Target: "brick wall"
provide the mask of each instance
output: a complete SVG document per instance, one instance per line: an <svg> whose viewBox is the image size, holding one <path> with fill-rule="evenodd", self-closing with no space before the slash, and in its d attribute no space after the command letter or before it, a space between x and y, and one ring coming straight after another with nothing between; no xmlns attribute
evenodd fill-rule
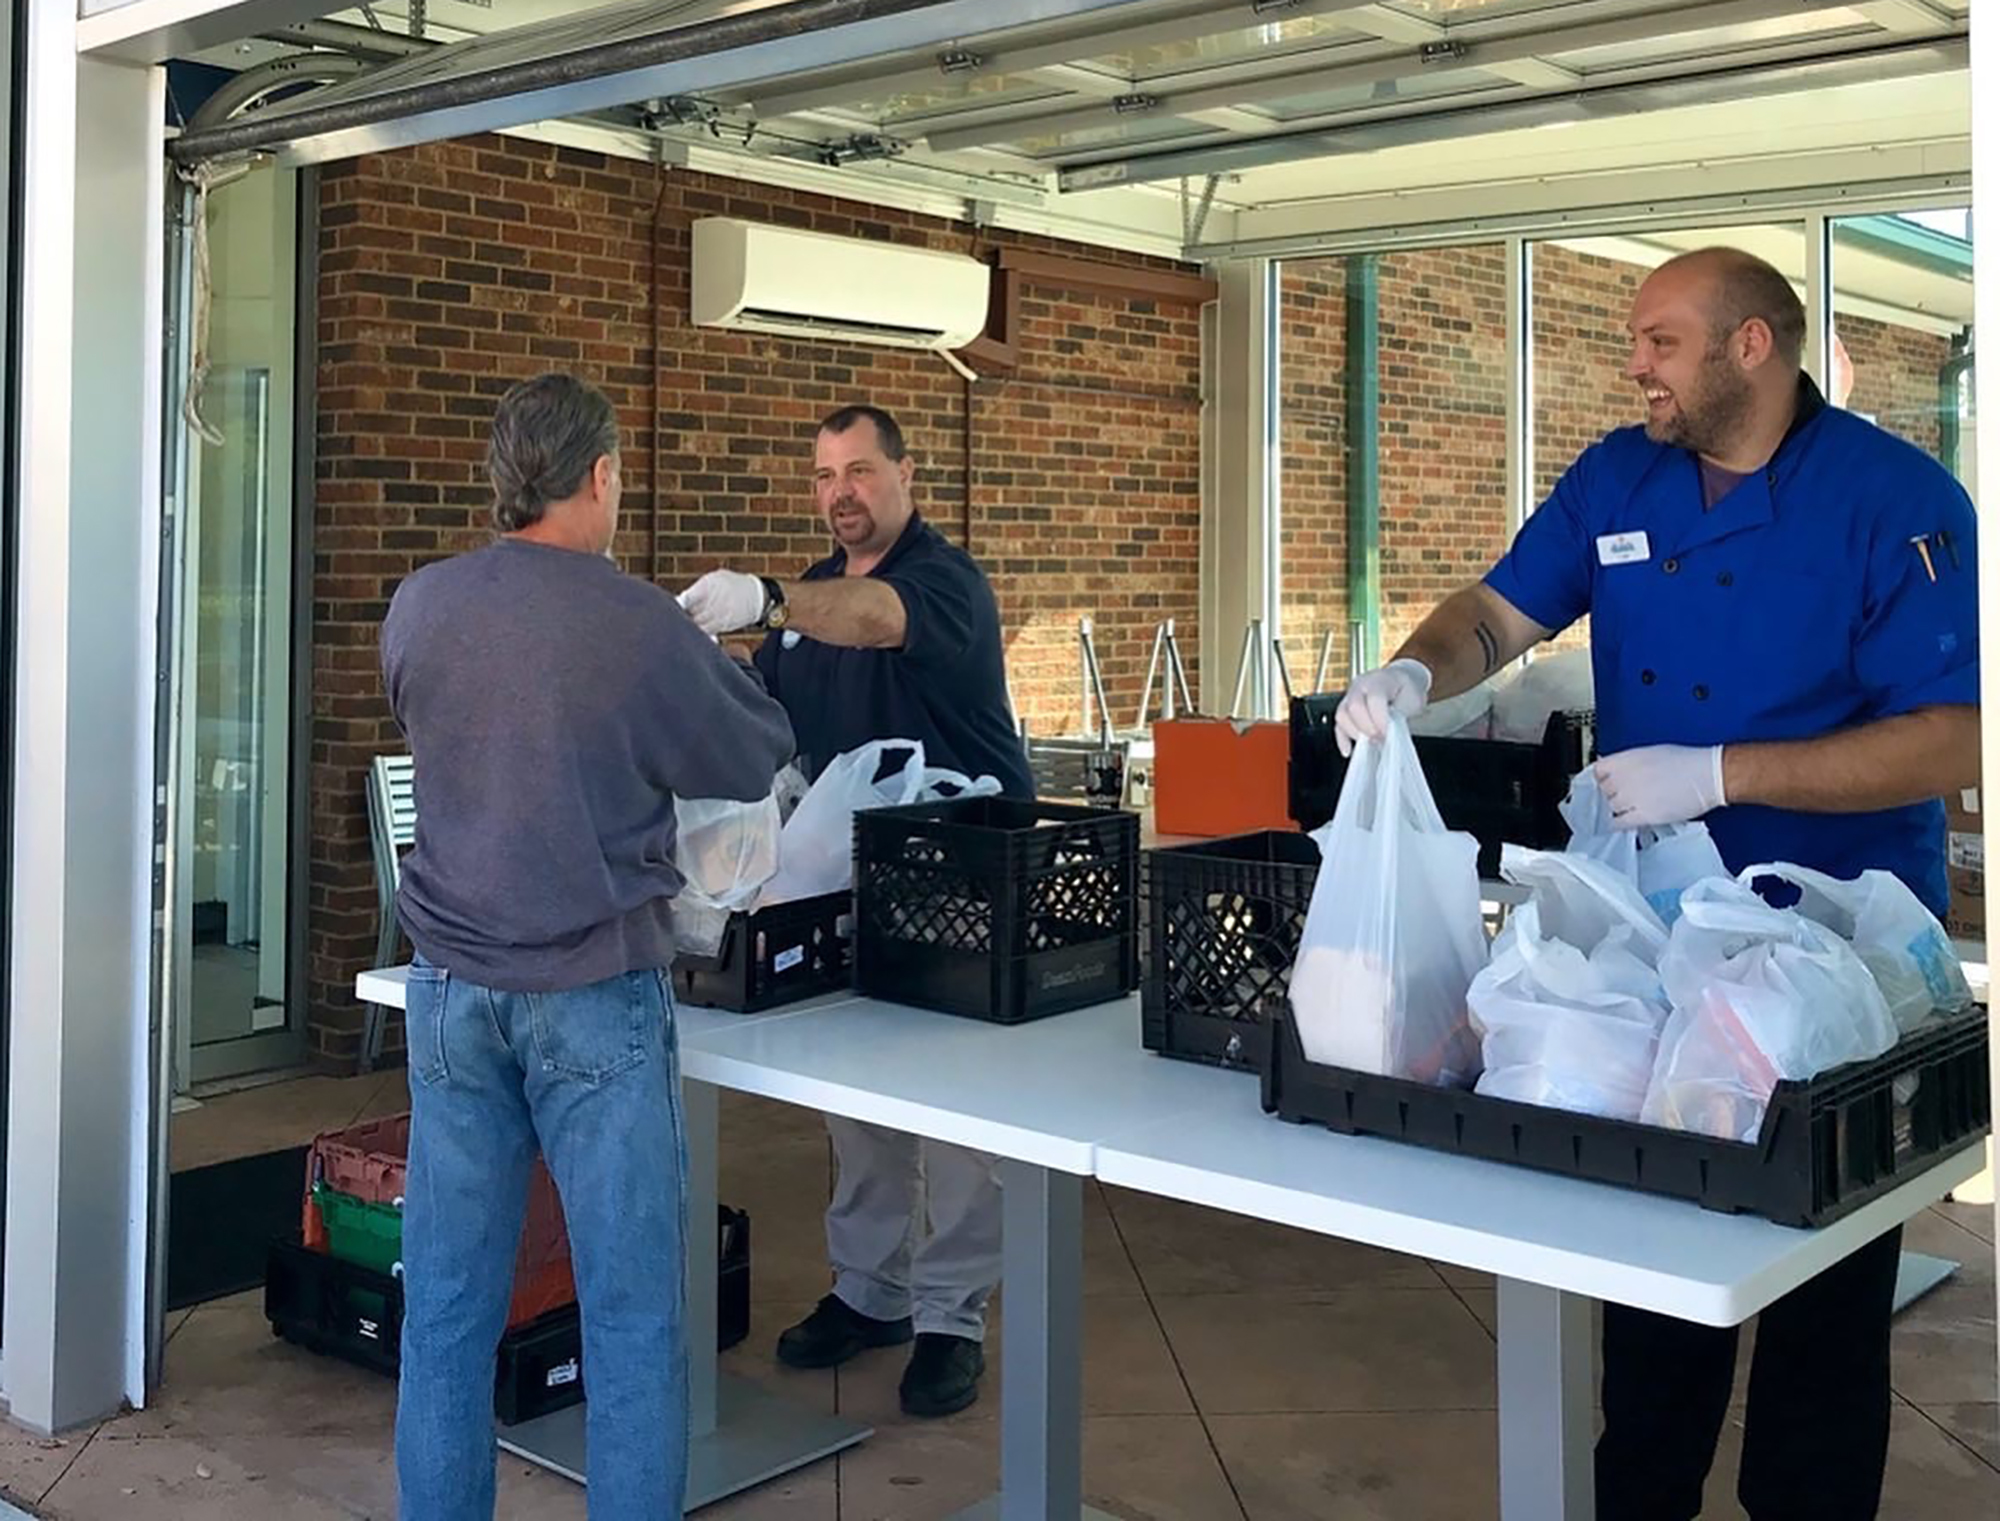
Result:
<svg viewBox="0 0 2000 1521"><path fill-rule="evenodd" d="M1881 427L1911 441L1935 457L1940 447L1938 372L1952 358L1949 338L1850 315L1839 315L1835 323L1837 335L1848 351L1853 367L1853 388L1846 405L1870 417Z"/></svg>
<svg viewBox="0 0 2000 1521"><path fill-rule="evenodd" d="M1504 249L1494 245L1377 255L1380 515L1379 540L1383 654L1392 651L1438 600L1484 572L1505 545L1505 308ZM1347 591L1345 258L1288 261L1281 272L1282 527L1284 635L1295 686L1307 685L1325 629L1335 634L1328 686L1339 686L1350 666Z"/></svg>
<svg viewBox="0 0 2000 1521"><path fill-rule="evenodd" d="M1078 723L1074 620L1092 614L1115 711L1130 719L1157 619L1176 617L1192 664L1198 639L1199 341L1195 307L1028 286L1022 299L1019 373L968 386L935 355L784 341L694 328L686 322L691 219L716 213L965 252L1010 242L1106 261L1161 263L998 233L985 239L935 219L504 139L480 138L348 161L321 174L309 931L312 1022L319 1054L335 1061L352 1056L360 1027L350 979L373 959L375 912L362 786L369 757L399 744L380 691L376 630L396 584L416 566L487 540L484 433L495 400L515 380L550 367L577 370L608 391L626 428L624 517L616 550L627 568L675 588L717 564L790 574L828 550L809 493L812 424L835 405L865 398L898 413L918 461L917 499L928 518L986 565L1001 608L1017 705L1039 733L1065 731Z"/></svg>

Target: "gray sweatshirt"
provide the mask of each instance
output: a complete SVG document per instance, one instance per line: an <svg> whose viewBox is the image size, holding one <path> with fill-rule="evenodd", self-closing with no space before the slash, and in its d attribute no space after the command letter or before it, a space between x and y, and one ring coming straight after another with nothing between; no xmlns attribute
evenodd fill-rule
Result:
<svg viewBox="0 0 2000 1521"><path fill-rule="evenodd" d="M401 924L425 959L475 984L516 991L559 991L672 961L669 902L682 883L674 867L675 796L752 800L764 796L795 746L785 713L750 674L693 625L672 596L601 557L511 538L420 570L401 582L382 627L382 657L389 702L413 753L417 822L415 846L404 861L397 905Z"/></svg>

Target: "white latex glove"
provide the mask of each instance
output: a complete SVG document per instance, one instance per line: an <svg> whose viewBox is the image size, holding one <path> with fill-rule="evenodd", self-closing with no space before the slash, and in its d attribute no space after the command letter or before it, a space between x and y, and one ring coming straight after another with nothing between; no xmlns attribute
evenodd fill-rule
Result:
<svg viewBox="0 0 2000 1521"><path fill-rule="evenodd" d="M677 595L678 601L697 626L711 635L731 633L754 626L763 619L766 603L766 590L761 579L754 575L719 568L706 574Z"/></svg>
<svg viewBox="0 0 2000 1521"><path fill-rule="evenodd" d="M1628 750L1597 761L1593 767L1601 793L1610 809L1615 828L1660 827L1694 820L1724 805L1723 746L1695 747L1660 745Z"/></svg>
<svg viewBox="0 0 2000 1521"><path fill-rule="evenodd" d="M1344 695L1336 711L1336 742L1341 755L1350 756L1356 743L1363 739L1380 739L1385 736L1392 711L1412 718L1426 708L1433 677L1430 669L1415 659L1403 658L1356 678Z"/></svg>

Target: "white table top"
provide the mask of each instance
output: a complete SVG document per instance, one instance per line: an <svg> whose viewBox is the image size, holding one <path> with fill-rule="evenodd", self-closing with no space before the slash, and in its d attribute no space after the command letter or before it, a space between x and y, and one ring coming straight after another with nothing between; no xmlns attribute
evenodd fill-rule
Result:
<svg viewBox="0 0 2000 1521"><path fill-rule="evenodd" d="M738 1028L748 1022L787 1016L853 1001L856 995L845 988L754 1015L676 1003L676 1025L681 1049L713 1032ZM399 1009L406 1008L408 966L361 972L356 979L356 994L359 1001Z"/></svg>
<svg viewBox="0 0 2000 1521"><path fill-rule="evenodd" d="M755 1016L685 1006L679 1010L681 1060L686 1077L856 1118L1110 1183L1705 1323L1735 1325L1875 1235L1913 1215L1982 1169L1984 1148L1972 1148L1828 1228L1809 1232L1615 1187L1280 1121L1263 1113L1254 1076L1159 1057L1141 1048L1137 996L1012 1028L836 993ZM402 1005L401 969L361 975L357 991L367 1001Z"/></svg>
<svg viewBox="0 0 2000 1521"><path fill-rule="evenodd" d="M1238 1104L1218 1098L1133 1132L1108 1133L1098 1146L1096 1174L1101 1181L1710 1324L1735 1325L1880 1232L1910 1217L1982 1169L1985 1150L1975 1146L1824 1230L1808 1231L1702 1209L1691 1203L1494 1162L1458 1157L1387 1139L1339 1135L1316 1126L1287 1124L1263 1113L1253 1087Z"/></svg>
<svg viewBox="0 0 2000 1521"><path fill-rule="evenodd" d="M1216 1098L1215 1078L1234 1086L1239 1100L1256 1107L1255 1079L1154 1057L1140 1046L1138 998L1133 997L1013 1027L864 999L790 1018L715 1030L682 1044L686 1076L952 1142L1064 1172L1090 1175L1099 1137L1113 1130L1134 1129Z"/></svg>

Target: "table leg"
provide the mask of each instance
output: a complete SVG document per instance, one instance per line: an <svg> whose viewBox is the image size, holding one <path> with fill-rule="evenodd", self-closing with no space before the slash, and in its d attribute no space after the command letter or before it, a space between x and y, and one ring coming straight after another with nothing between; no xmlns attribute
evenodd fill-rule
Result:
<svg viewBox="0 0 2000 1521"><path fill-rule="evenodd" d="M1004 1286L1001 1493L959 1513L952 1521L1116 1521L1105 1513L1082 1505L1082 1178L1021 1162L1000 1163L1003 1198L1003 1280Z"/></svg>
<svg viewBox="0 0 2000 1521"><path fill-rule="evenodd" d="M713 1085L690 1080L683 1083L683 1122L687 1151L687 1319L691 1447L686 1509L691 1511L856 1444L872 1434L872 1428L839 1416L824 1414L719 1371L717 1353L719 1229L717 1194L719 1092ZM585 1407L579 1405L499 1430L500 1447L581 1484L585 1481Z"/></svg>
<svg viewBox="0 0 2000 1521"><path fill-rule="evenodd" d="M1959 1270L1960 1264L1952 1260L1906 1250L1900 1254L1898 1276L1893 1304L1893 1313L1899 1314L1909 1306L1946 1282Z"/></svg>
<svg viewBox="0 0 2000 1521"><path fill-rule="evenodd" d="M1591 1301L1587 1298L1503 1277L1498 1280L1500 1485L1502 1521L1594 1521Z"/></svg>

